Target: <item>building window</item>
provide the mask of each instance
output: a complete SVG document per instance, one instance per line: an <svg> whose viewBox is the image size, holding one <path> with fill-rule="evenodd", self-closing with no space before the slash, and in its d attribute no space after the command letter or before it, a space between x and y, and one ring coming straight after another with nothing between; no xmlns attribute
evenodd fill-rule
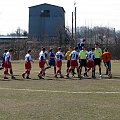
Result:
<svg viewBox="0 0 120 120"><path fill-rule="evenodd" d="M41 10L40 17L50 17L50 10Z"/></svg>

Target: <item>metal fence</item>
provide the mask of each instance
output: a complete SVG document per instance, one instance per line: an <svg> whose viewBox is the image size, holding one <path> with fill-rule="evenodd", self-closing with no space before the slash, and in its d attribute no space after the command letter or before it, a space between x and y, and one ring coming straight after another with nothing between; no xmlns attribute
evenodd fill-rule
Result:
<svg viewBox="0 0 120 120"><path fill-rule="evenodd" d="M47 40L26 39L19 40L15 39L17 40L13 40L1 41L0 44L0 58L1 58L4 51L4 49L6 49L13 48L14 50L14 55L13 57L15 60L24 59L25 54L26 54L28 49L32 49L32 53L31 53L33 58L36 59L38 59L38 55L40 51L41 47L45 47L48 52L50 48L54 48L55 53L56 52L58 47L60 46L64 52L66 52L69 46L75 47L75 43L73 39L73 41L66 41L66 42L55 39ZM118 60L120 59L120 43L114 44L116 43L112 43L110 44L100 44L100 47L103 49L107 47L112 54L113 55L113 59ZM86 46L89 51L93 46L94 48L94 44L87 43Z"/></svg>

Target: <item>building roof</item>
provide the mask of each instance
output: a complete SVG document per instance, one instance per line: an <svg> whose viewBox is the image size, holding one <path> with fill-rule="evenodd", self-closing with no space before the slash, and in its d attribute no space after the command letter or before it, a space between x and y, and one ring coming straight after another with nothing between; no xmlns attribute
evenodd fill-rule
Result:
<svg viewBox="0 0 120 120"><path fill-rule="evenodd" d="M28 7L31 8L41 6L46 5L55 7L59 7L60 8L65 12L64 8L59 6L54 5L46 3L41 4L33 6Z"/></svg>
<svg viewBox="0 0 120 120"><path fill-rule="evenodd" d="M26 36L0 36L0 39L25 39L29 37Z"/></svg>

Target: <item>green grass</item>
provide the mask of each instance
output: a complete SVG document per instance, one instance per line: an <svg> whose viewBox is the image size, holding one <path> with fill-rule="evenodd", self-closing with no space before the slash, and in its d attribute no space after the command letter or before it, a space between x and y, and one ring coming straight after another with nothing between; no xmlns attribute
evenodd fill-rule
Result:
<svg viewBox="0 0 120 120"><path fill-rule="evenodd" d="M21 75L24 70L24 62L22 61L14 61L13 64L13 69L15 76L18 80L11 80L9 75L9 80L4 80L3 70L0 71L0 116L0 120L119 120L120 118L120 93L114 94L111 93L107 94L103 93L99 94L95 93L71 93L74 92L120 92L120 71L119 73L120 67L120 61L113 61L112 64L112 69L113 79L109 79L105 75L103 79L99 79L98 73L97 75L97 79L94 80L89 77L82 80L78 80L78 78L70 79L65 79L57 78L57 79L53 77L53 68L50 68L50 69L46 71L48 73L44 80L39 80L37 76L37 75L39 71L38 65L38 61L35 61L32 65L31 76L30 74L31 79L27 80L28 79L22 79ZM65 92L52 92L38 91L34 91L34 90L38 90L61 91L67 91ZM65 74L66 68L66 64L64 61L63 66L63 74ZM102 67L103 71L103 75L105 73L104 64ZM2 88L11 88L9 89L1 89ZM91 76L91 73L89 73L89 76ZM24 90L26 89L30 89L28 90ZM21 90L19 89L25 89Z"/></svg>

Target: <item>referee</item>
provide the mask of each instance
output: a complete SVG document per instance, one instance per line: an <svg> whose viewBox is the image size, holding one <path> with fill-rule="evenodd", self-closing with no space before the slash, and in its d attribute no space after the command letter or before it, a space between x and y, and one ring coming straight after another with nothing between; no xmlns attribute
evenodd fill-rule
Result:
<svg viewBox="0 0 120 120"><path fill-rule="evenodd" d="M98 65L99 69L99 74L101 79L102 78L101 71L101 62L102 52L101 48L100 48L98 43L96 43L95 46L94 55L95 53L95 57L94 64L96 69L96 65ZM95 70L94 68L94 72L95 74ZM94 75L94 77L95 77L95 76Z"/></svg>

